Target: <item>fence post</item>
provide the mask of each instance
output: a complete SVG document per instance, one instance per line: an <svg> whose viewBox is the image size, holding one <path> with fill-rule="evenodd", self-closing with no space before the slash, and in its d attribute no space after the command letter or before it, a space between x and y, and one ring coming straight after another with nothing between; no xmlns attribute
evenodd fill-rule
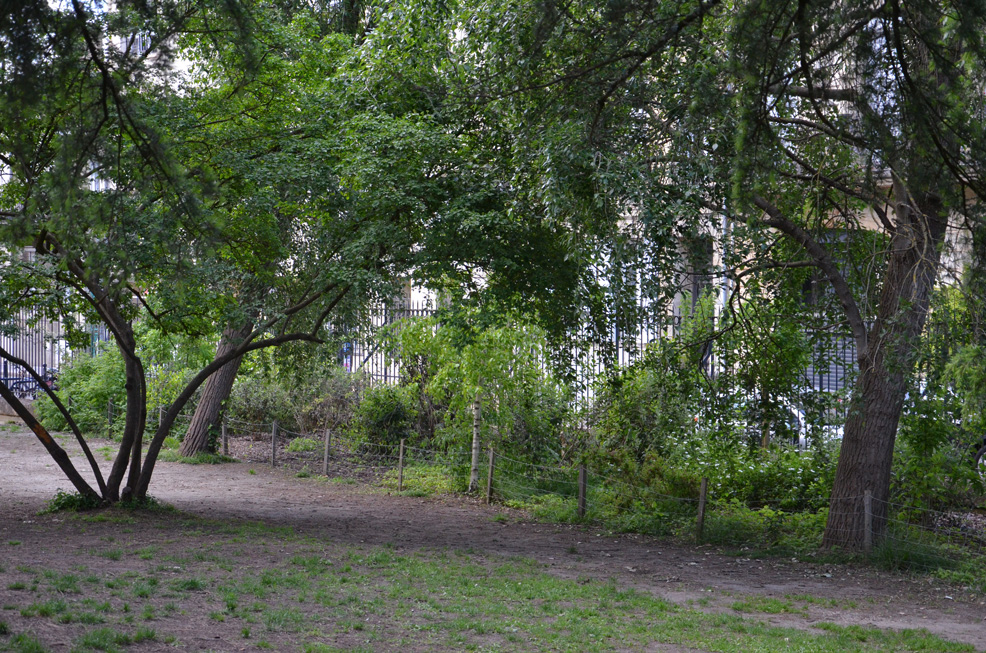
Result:
<svg viewBox="0 0 986 653"><path fill-rule="evenodd" d="M324 444L323 461L322 472L323 476L328 476L328 462L330 451L330 430L326 428L323 430Z"/></svg>
<svg viewBox="0 0 986 653"><path fill-rule="evenodd" d="M489 461L486 494L486 503L490 504L492 500L492 495L493 479L495 460L495 451L493 446L491 443L489 450Z"/></svg>
<svg viewBox="0 0 986 653"><path fill-rule="evenodd" d="M587 477L587 470L585 464L580 464L578 472L578 501L577 514L579 519L585 518L586 512Z"/></svg>
<svg viewBox="0 0 986 653"><path fill-rule="evenodd" d="M221 428L222 448L224 457L229 455L228 436L227 423L227 419L224 414L221 424Z"/></svg>
<svg viewBox="0 0 986 653"><path fill-rule="evenodd" d="M398 491L401 492L403 491L403 483L404 463L405 443L405 439L400 439L399 456L398 481Z"/></svg>
<svg viewBox="0 0 986 653"><path fill-rule="evenodd" d="M701 478L699 502L698 506L696 538L698 543L701 543L703 537L705 513L708 481L706 477Z"/></svg>
<svg viewBox="0 0 986 653"><path fill-rule="evenodd" d="M274 420L272 425L271 438L272 445L271 456L271 466L272 468L276 467L276 455L277 437L278 425L276 420Z"/></svg>
<svg viewBox="0 0 986 653"><path fill-rule="evenodd" d="M112 432L113 410L113 404L112 399L109 399L107 409L107 438L112 440Z"/></svg>
<svg viewBox="0 0 986 653"><path fill-rule="evenodd" d="M864 511L864 524L863 543L864 553L869 554L872 550L873 515L872 506L872 492L869 490L865 490L863 499Z"/></svg>

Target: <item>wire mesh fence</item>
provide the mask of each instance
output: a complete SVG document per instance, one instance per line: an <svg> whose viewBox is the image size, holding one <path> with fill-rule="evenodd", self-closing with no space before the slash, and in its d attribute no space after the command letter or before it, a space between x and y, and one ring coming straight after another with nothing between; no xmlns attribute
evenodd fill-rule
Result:
<svg viewBox="0 0 986 653"><path fill-rule="evenodd" d="M575 465L534 464L489 447L474 461L472 451L462 448L428 448L397 443L389 444L356 442L328 431L302 433L281 429L273 423L250 423L228 418L224 429L229 453L241 461L290 469L300 476L324 475L344 482L369 483L400 491L425 494L466 492L472 477L478 476L478 490L490 500L530 511L536 516L558 521L600 523L616 530L680 536L728 545L774 546L801 538L799 545L818 548L823 525L832 517L849 517L831 520L857 532L859 523L865 524L867 550L886 567L952 573L958 581L973 568L982 569L986 558L986 515L975 511L934 511L896 503L881 504L870 496L850 497L833 502L826 496L800 498L794 510L789 495L758 496L756 505L747 505L729 496L716 496L716 490L687 486L672 494L638 480Z"/></svg>

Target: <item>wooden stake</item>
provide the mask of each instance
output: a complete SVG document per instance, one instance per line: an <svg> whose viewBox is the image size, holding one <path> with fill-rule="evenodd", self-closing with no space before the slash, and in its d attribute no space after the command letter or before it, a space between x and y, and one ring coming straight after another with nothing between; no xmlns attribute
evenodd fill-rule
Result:
<svg viewBox="0 0 986 653"><path fill-rule="evenodd" d="M271 439L272 444L271 457L271 466L273 469L276 465L276 457L277 437L278 425L275 419L272 424Z"/></svg>
<svg viewBox="0 0 986 653"><path fill-rule="evenodd" d="M330 451L330 433L329 429L324 429L324 446L323 461L322 472L323 476L328 476L328 463Z"/></svg>
<svg viewBox="0 0 986 653"><path fill-rule="evenodd" d="M224 416L221 425L221 432L223 455L228 456L229 454L227 422L226 416Z"/></svg>
<svg viewBox="0 0 986 653"><path fill-rule="evenodd" d="M703 537L705 513L707 494L707 490L708 480L704 476L701 480L700 489L700 494L698 506L697 523L696 538L698 543L701 543Z"/></svg>
<svg viewBox="0 0 986 653"><path fill-rule="evenodd" d="M399 458L399 466L398 491L401 492L403 491L403 483L404 463L405 443L405 439L400 439Z"/></svg>

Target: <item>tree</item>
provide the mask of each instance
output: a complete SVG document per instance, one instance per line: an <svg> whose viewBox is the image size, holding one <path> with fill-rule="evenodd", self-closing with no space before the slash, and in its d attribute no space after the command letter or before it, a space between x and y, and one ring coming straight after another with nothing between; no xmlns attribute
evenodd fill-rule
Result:
<svg viewBox="0 0 986 653"><path fill-rule="evenodd" d="M461 444L461 436L467 434L471 447L469 492L478 491L480 459L483 440L532 461L540 461L547 452L560 450L556 442L543 435L559 427L565 392L562 385L547 370L546 333L514 314L507 313L494 317L481 309L445 311L442 316L395 325L391 345L392 353L407 362L418 361L418 365L405 365L406 369L417 371L411 380L445 409L443 429L446 444Z"/></svg>
<svg viewBox="0 0 986 653"><path fill-rule="evenodd" d="M799 1L589 3L516 1L510 3L464 7L449 21L461 39L448 47L450 69L469 73L458 88L460 100L477 108L474 129L492 139L508 130L513 169L511 209L531 220L566 224L568 234L608 236L636 227L654 253L631 264L655 284L655 296L673 294L683 239L704 233L718 238L717 251L737 299L752 279L802 274L808 268L831 289L804 311L816 320L834 315L856 342L858 375L845 427L824 545L855 550L863 546L863 493L873 491L877 538L886 528L893 446L916 350L927 317L929 294L938 280L949 227L970 229L981 249L981 209L970 197L982 193L983 100L980 88L986 63L982 40L986 15L978 4L962 0L878 3ZM591 258L591 237L569 245L571 257ZM864 262L847 253L863 243L875 245ZM609 254L594 259L606 262L620 279L618 257ZM609 284L611 296L619 295L619 284Z"/></svg>
<svg viewBox="0 0 986 653"><path fill-rule="evenodd" d="M445 143L424 120L396 118L380 123L348 100L335 73L347 53L347 38L312 40L304 14L286 22L256 20L249 5L160 3L102 13L78 1L65 11L42 2L27 5L0 25L4 62L0 155L10 177L0 192L4 221L0 228L10 262L0 270L10 316L22 305L47 305L50 314L70 323L95 317L106 324L125 361L127 399L123 437L104 488L94 491L15 397L9 398L81 492L109 500L145 497L158 453L178 413L205 380L228 363L251 351L297 341L320 342L329 320L345 308L382 293L412 263L423 217L431 210L429 173L423 159ZM253 328L193 377L167 411L143 453L148 385L132 322L137 318L153 320L164 333L208 333L217 325L252 322ZM217 76L178 88L166 59L182 48L212 48L227 70L239 66L239 77ZM26 261L19 258L19 248L31 245L36 253ZM144 52L133 49L140 35L150 40ZM105 181L98 192L91 190L95 178Z"/></svg>
<svg viewBox="0 0 986 653"><path fill-rule="evenodd" d="M199 400L181 446L181 455L190 456L208 449L210 432L218 426L221 411L232 389L242 358L234 358L208 379ZM347 1L338 6L316 6L308 7L303 3L288 3L282 11L292 15L302 15L306 17L303 37L315 41L342 34L352 37L358 37L363 31L362 3L358 1ZM216 358L222 358L252 332L255 320L252 316L248 320L228 325L223 332L216 350ZM229 88L234 88L238 84L236 67L221 66L221 78L228 80ZM205 83L211 88L215 86L217 79L216 71L212 70ZM200 63L207 64L215 53L206 49L202 54ZM227 57L221 57L217 61L235 63ZM251 93L251 102L263 101ZM278 81L268 77L267 83ZM243 129L243 121L235 121Z"/></svg>

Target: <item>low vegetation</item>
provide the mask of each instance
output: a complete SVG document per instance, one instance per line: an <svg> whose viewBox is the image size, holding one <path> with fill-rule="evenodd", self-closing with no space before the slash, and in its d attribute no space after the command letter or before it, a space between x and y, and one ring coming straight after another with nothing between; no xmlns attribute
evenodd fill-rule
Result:
<svg viewBox="0 0 986 653"><path fill-rule="evenodd" d="M822 623L803 629L770 626L763 616L781 613L801 614L822 600L803 595L774 599L720 596L731 613L707 613L698 606L677 605L607 580L559 578L528 558L499 558L468 551L406 551L396 547L339 544L256 523L214 522L176 513L106 509L96 512L59 514L65 523L45 521L44 528L85 529L100 548L79 551L44 567L16 563L5 570L0 619L0 651L48 651L69 639L73 651L121 651L144 641L177 647L190 646L207 636L240 648L313 651L422 649L441 650L622 650L664 645L715 651L973 651L974 647L952 643L921 630L893 631ZM108 568L101 553L116 546L122 552ZM831 610L852 608L826 604Z"/></svg>

